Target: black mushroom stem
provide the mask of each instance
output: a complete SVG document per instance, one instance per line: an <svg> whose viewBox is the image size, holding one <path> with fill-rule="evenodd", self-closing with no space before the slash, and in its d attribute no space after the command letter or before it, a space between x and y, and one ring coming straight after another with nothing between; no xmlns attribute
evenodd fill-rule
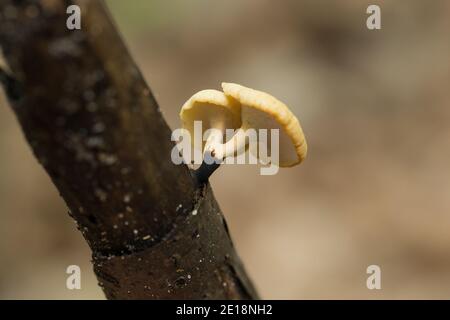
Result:
<svg viewBox="0 0 450 320"><path fill-rule="evenodd" d="M192 170L192 174L195 182L197 186L201 186L207 183L209 178L214 172L214 171L218 169L223 161L219 160L213 156L210 152L205 152L203 161L202 162L200 166L196 170Z"/></svg>

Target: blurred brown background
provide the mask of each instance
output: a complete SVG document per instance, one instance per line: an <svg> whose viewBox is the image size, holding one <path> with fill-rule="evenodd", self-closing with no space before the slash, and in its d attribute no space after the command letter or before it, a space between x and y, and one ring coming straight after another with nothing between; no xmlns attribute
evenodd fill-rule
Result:
<svg viewBox="0 0 450 320"><path fill-rule="evenodd" d="M301 122L309 144L308 158L302 166L281 170L276 176L260 176L258 166L224 166L212 177L213 188L227 219L238 251L263 298L279 299L332 298L450 298L450 91L450 2L445 0L425 1L316 1L235 0L231 1L183 0L107 0L113 15L172 128L178 127L178 111L185 100L198 90L209 88L219 89L222 81L234 82L269 92L290 106ZM34 159L2 94L0 103L0 298L59 298L63 299L104 298L91 269L89 249L66 212L66 207L43 170ZM65 270L71 263L82 267L82 290L67 291ZM382 30L370 32L366 27L366 9L369 4L381 5ZM382 272L382 290L367 290L366 285L366 267L372 264L380 265Z"/></svg>

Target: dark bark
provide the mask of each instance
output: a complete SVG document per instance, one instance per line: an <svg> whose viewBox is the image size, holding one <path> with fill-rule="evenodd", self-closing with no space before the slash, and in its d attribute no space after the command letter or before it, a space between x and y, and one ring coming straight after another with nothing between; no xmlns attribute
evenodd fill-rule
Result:
<svg viewBox="0 0 450 320"><path fill-rule="evenodd" d="M52 179L93 252L94 270L107 297L116 299L175 298L195 299L200 298L241 299L258 298L235 252L222 214L208 184L198 189L187 167L174 165L170 157L173 144L170 140L170 131L151 92L128 52L110 19L103 3L95 0L75 1L82 9L82 29L70 31L66 27L66 9L73 1L54 0L30 1L0 0L0 44L11 72L3 70L0 75L6 93L35 155Z"/></svg>

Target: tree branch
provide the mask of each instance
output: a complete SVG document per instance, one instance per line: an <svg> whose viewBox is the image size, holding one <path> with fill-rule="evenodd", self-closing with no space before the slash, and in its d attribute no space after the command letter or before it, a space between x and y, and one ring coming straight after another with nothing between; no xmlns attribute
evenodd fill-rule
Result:
<svg viewBox="0 0 450 320"><path fill-rule="evenodd" d="M94 269L107 298L125 299L130 298L241 299L258 298L234 249L222 215L209 186L197 190L187 167L173 165L170 156L173 144L170 140L170 131L151 92L125 47L101 1L65 1L61 0L23 1L0 0L0 44L12 74L2 70L0 78L25 135L35 155L52 179L93 252ZM82 29L70 31L66 27L66 7L74 2L82 8Z"/></svg>

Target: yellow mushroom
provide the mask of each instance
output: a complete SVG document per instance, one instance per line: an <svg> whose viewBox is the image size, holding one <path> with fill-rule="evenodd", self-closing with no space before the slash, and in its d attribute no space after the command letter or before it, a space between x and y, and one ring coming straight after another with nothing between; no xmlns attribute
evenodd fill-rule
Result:
<svg viewBox="0 0 450 320"><path fill-rule="evenodd" d="M228 97L222 92L217 90L208 89L197 92L182 106L180 113L183 129L187 130L193 137L194 133L194 121L200 121L202 125L202 130L206 131L210 129L216 129L224 134L226 129L238 128L241 126L240 117L240 105L235 99ZM210 134L209 141L219 138L214 134ZM208 139L205 143L202 139L202 151L208 142ZM195 143L193 139L191 143Z"/></svg>
<svg viewBox="0 0 450 320"><path fill-rule="evenodd" d="M281 167L290 167L298 164L302 162L306 156L307 152L307 144L302 129L298 120L292 113L286 105L272 96L264 92L252 89L233 83L222 83L223 90L226 95L235 99L241 104L241 120L242 124L233 141L237 146L237 151L244 148L238 144L247 142L243 139L239 139L239 135L244 134L246 129L279 129L279 163L276 163Z"/></svg>
<svg viewBox="0 0 450 320"><path fill-rule="evenodd" d="M306 156L307 150L307 144L298 120L292 113L287 106L269 94L232 83L222 83L223 92L215 90L203 90L193 95L183 106L180 113L183 128L194 136L194 121L201 121L203 130L211 130L205 141L202 139L203 162L195 174L198 182L203 183L222 162L225 158L243 154L249 146L247 132L251 129L257 130L264 129L268 130L277 129L279 134L277 157L267 156L263 160L258 148L249 149L253 156L258 157L262 160L283 167L289 167L301 163ZM234 135L224 142L225 133L227 129L235 130Z"/></svg>

